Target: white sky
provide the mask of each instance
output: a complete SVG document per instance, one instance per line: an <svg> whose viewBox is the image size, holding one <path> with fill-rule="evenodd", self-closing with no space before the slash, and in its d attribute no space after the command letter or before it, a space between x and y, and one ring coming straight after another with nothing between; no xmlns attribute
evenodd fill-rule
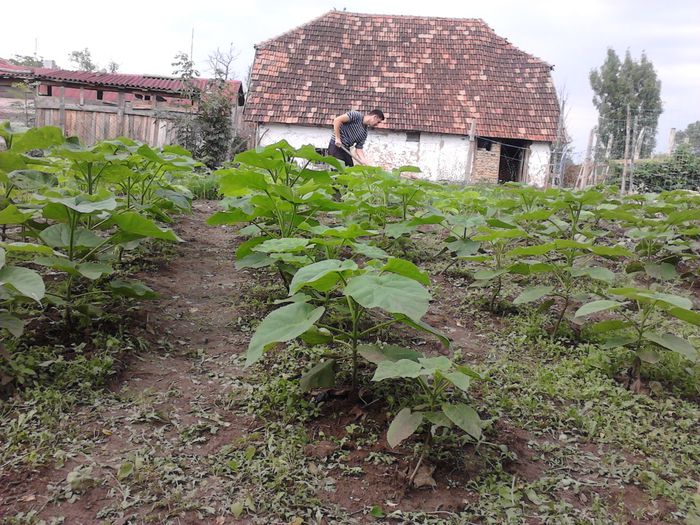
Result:
<svg viewBox="0 0 700 525"><path fill-rule="evenodd" d="M578 157L585 148L589 130L595 125L597 116L588 79L589 72L603 63L609 46L622 57L628 48L636 60L644 50L653 64L661 81L664 112L660 117L657 150L666 150L670 128L684 129L689 123L700 120L700 2L696 0L589 0L576 2L547 0L489 0L480 2L435 0L419 2L403 0L278 0L236 2L229 0L212 0L155 2L126 0L116 2L71 4L45 0L34 0L30 5L19 2L4 2L1 8L0 57L11 58L14 54L33 55L36 45L39 55L56 61L61 67L70 68L68 56L72 50L89 48L96 63L102 67L112 60L119 64L122 73L171 75L173 58L178 51L189 52L192 32L194 28L194 59L202 76L209 76L205 58L218 47L227 48L231 42L241 53L234 67L240 79L245 76L254 56L253 45L298 26L334 8L354 12L468 18L481 18L499 34L521 49L554 65L554 80L559 92L566 92L569 108L567 126L574 140L573 148Z"/></svg>

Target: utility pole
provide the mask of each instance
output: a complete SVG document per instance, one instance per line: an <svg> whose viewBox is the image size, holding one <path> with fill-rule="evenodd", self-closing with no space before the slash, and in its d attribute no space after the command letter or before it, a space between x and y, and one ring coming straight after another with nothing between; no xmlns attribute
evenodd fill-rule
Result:
<svg viewBox="0 0 700 525"><path fill-rule="evenodd" d="M622 177L620 192L623 194L626 192L626 188L627 166L630 144L630 138L631 118L630 107L628 103L627 108L625 142Z"/></svg>

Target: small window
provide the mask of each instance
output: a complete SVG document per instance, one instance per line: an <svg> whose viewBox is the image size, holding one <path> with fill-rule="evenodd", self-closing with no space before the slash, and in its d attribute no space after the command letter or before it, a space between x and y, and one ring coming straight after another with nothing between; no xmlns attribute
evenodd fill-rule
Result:
<svg viewBox="0 0 700 525"><path fill-rule="evenodd" d="M481 138L477 138L477 149L485 149L485 150L489 151L491 150L492 142L486 139Z"/></svg>
<svg viewBox="0 0 700 525"><path fill-rule="evenodd" d="M138 94L134 94L135 98L139 100L143 100L143 95L136 93Z"/></svg>
<svg viewBox="0 0 700 525"><path fill-rule="evenodd" d="M149 95L145 95L144 98L146 101L150 101L151 100L151 96Z"/></svg>
<svg viewBox="0 0 700 525"><path fill-rule="evenodd" d="M406 141L409 142L420 142L420 132L412 131L406 133Z"/></svg>
<svg viewBox="0 0 700 525"><path fill-rule="evenodd" d="M101 90L97 90L97 100L103 100L103 91Z"/></svg>
<svg viewBox="0 0 700 525"><path fill-rule="evenodd" d="M48 96L52 96L52 87L54 86L49 85L47 86L46 87L46 95Z"/></svg>

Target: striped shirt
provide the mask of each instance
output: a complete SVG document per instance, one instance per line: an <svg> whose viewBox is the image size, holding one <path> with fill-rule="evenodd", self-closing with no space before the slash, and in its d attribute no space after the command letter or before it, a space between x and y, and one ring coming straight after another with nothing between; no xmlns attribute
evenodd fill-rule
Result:
<svg viewBox="0 0 700 525"><path fill-rule="evenodd" d="M354 145L356 149L362 149L367 138L368 132L367 127L363 123L363 115L361 112L352 110L347 113L350 120L340 126L340 136L342 144L347 148L349 148ZM335 136L334 132L330 141L335 142Z"/></svg>

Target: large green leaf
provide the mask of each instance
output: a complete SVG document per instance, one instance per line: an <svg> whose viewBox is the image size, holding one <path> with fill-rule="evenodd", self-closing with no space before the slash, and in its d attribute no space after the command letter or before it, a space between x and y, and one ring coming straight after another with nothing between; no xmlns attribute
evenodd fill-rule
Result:
<svg viewBox="0 0 700 525"><path fill-rule="evenodd" d="M15 137L12 142L11 151L16 153L20 153L36 149L46 149L52 146L59 145L64 143L63 131L59 127L46 126L38 128L32 128L23 134Z"/></svg>
<svg viewBox="0 0 700 525"><path fill-rule="evenodd" d="M351 260L328 259L300 268L295 274L290 284L289 294L292 295L308 284L319 291L327 291L331 289L339 279L339 274L352 271L357 270L357 264Z"/></svg>
<svg viewBox="0 0 700 525"><path fill-rule="evenodd" d="M242 222L247 222L251 220L251 215L238 208L236 208L228 211L217 212L208 218L206 222L211 226L236 224Z"/></svg>
<svg viewBox="0 0 700 525"><path fill-rule="evenodd" d="M307 391L319 388L329 388L335 385L335 372L334 370L335 360L331 359L330 360L323 362L317 364L304 374L302 376L300 380L300 386L302 391Z"/></svg>
<svg viewBox="0 0 700 525"><path fill-rule="evenodd" d="M109 264L101 263L87 262L76 265L76 270L83 276L91 280L95 280L100 278L104 275L109 275L113 273L113 268Z"/></svg>
<svg viewBox="0 0 700 525"><path fill-rule="evenodd" d="M379 270L383 272L388 272L404 276L414 280L426 286L430 286L430 280L428 274L420 270L416 265L409 261L398 258L392 258Z"/></svg>
<svg viewBox="0 0 700 525"><path fill-rule="evenodd" d="M453 372L446 372L442 375L451 382L451 383L465 392L468 392L471 382L471 377L459 371Z"/></svg>
<svg viewBox="0 0 700 525"><path fill-rule="evenodd" d="M423 416L421 412L412 412L408 407L402 409L397 415L391 423L387 432L387 442L393 449L403 441L415 433L423 421Z"/></svg>
<svg viewBox="0 0 700 525"><path fill-rule="evenodd" d="M4 266L0 271L0 286L5 285L9 286L24 296L32 299L38 302L44 297L45 291L45 286L42 277L36 271L22 267L8 266Z"/></svg>
<svg viewBox="0 0 700 525"><path fill-rule="evenodd" d="M420 319L428 310L430 296L427 290L417 282L404 276L393 274L383 274L379 275L365 274L350 279L344 291L345 295L352 297L356 302L366 308L380 308L391 313L402 313L415 320Z"/></svg>
<svg viewBox="0 0 700 525"><path fill-rule="evenodd" d="M429 333L437 337L444 346L449 348L451 344L451 339L443 332L429 324L421 320L415 320L403 314L392 314L395 319L415 329Z"/></svg>
<svg viewBox="0 0 700 525"><path fill-rule="evenodd" d="M9 252L34 253L39 253L43 254L50 255L54 253L52 249L48 246L38 244L19 242L0 242L0 248L2 248Z"/></svg>
<svg viewBox="0 0 700 525"><path fill-rule="evenodd" d="M149 287L141 282L130 280L114 279L109 282L109 286L115 295L129 297L147 299L153 299L158 297L157 293L155 292Z"/></svg>
<svg viewBox="0 0 700 525"><path fill-rule="evenodd" d="M415 378L421 375L425 368L419 363L410 359L401 359L394 361L386 360L379 362L371 381L381 381L386 379L407 378Z"/></svg>
<svg viewBox="0 0 700 525"><path fill-rule="evenodd" d="M291 303L272 312L261 322L251 340L246 355L246 366L250 366L261 358L267 346L275 343L289 341L301 335L305 332L319 320L325 311L324 307L315 308L311 305L306 303Z"/></svg>
<svg viewBox="0 0 700 525"><path fill-rule="evenodd" d="M460 403L458 404L443 404L442 409L446 416L455 424L475 439L479 439L482 434L482 423L477 412L471 407Z"/></svg>
<svg viewBox="0 0 700 525"><path fill-rule="evenodd" d="M171 229L162 229L153 221L134 212L123 212L112 217L113 222L123 231L128 233L145 237L156 238L171 241L182 241Z"/></svg>
<svg viewBox="0 0 700 525"><path fill-rule="evenodd" d="M5 311L0 311L0 329L6 329L9 333L15 337L20 337L24 331L24 322L20 319Z"/></svg>
<svg viewBox="0 0 700 525"><path fill-rule="evenodd" d="M606 268L600 267L588 267L584 268L573 268L571 271L571 276L576 277L586 276L592 279L608 283L612 283L615 277L615 273Z"/></svg>
<svg viewBox="0 0 700 525"><path fill-rule="evenodd" d="M31 212L23 212L19 210L15 205L11 204L5 208L0 211L0 225L5 225L22 224L32 217L33 213Z"/></svg>
<svg viewBox="0 0 700 525"><path fill-rule="evenodd" d="M48 227L41 232L39 236L45 244L53 248L69 248L71 240L71 230L69 225L65 223L59 223ZM74 247L84 247L93 248L98 246L104 242L104 239L86 228L77 228L73 233L73 243Z"/></svg>
<svg viewBox="0 0 700 525"><path fill-rule="evenodd" d="M394 362L405 359L417 362L419 358L424 356L419 352L406 348L392 345L382 346L375 344L369 345L361 345L357 347L358 353L367 360L377 365L384 361L390 361Z"/></svg>
<svg viewBox="0 0 700 525"><path fill-rule="evenodd" d="M304 238L278 238L267 240L251 249L256 252L269 253L275 253L286 252L293 253L305 250L310 241Z"/></svg>
<svg viewBox="0 0 700 525"><path fill-rule="evenodd" d="M667 312L671 315L679 319L697 326L700 326L700 313L693 311L689 309L679 308L672 308Z"/></svg>
<svg viewBox="0 0 700 525"><path fill-rule="evenodd" d="M679 354L694 363L698 362L699 356L698 350L689 342L682 338L672 334L663 334L663 335L651 332L646 332L642 335L645 339Z"/></svg>
<svg viewBox="0 0 700 525"><path fill-rule="evenodd" d="M609 300L597 300L588 303L580 307L575 313L574 317L582 317L590 315L599 312L618 308L628 303L625 302L621 302Z"/></svg>
<svg viewBox="0 0 700 525"><path fill-rule="evenodd" d="M554 286L536 286L527 288L520 293L513 301L513 305L518 305L527 303L535 301L549 294L554 290Z"/></svg>
<svg viewBox="0 0 700 525"><path fill-rule="evenodd" d="M265 191L268 187L268 182L264 174L248 170L240 170L234 169L232 170L222 170L216 173L221 175L219 179L219 183L221 194L227 197L232 197L244 195L253 191Z"/></svg>

